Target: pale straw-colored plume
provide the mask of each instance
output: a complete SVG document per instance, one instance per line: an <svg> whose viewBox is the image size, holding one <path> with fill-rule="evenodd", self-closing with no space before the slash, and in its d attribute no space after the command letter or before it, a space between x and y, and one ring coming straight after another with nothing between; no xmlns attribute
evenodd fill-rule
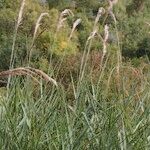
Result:
<svg viewBox="0 0 150 150"><path fill-rule="evenodd" d="M22 0L22 1L19 13L17 21L17 27L16 25L17 29L21 23L22 19L23 12L25 4L25 1L27 0Z"/></svg>
<svg viewBox="0 0 150 150"><path fill-rule="evenodd" d="M21 6L19 11L18 18L16 24L15 31L13 39L12 49L11 53L10 64L10 68L13 68L14 62L14 58L15 46L17 35L18 29L21 23L22 19L23 12L25 5L26 0L22 0Z"/></svg>
<svg viewBox="0 0 150 150"><path fill-rule="evenodd" d="M76 20L73 24L73 26L69 37L69 41L72 37L73 35L73 33L78 25L80 24L82 20L80 18Z"/></svg>
<svg viewBox="0 0 150 150"><path fill-rule="evenodd" d="M118 3L118 0L111 0L111 1L113 4L114 5Z"/></svg>
<svg viewBox="0 0 150 150"><path fill-rule="evenodd" d="M150 26L150 23L148 22L144 22L149 26Z"/></svg>
<svg viewBox="0 0 150 150"><path fill-rule="evenodd" d="M106 47L107 49L107 43L109 36L109 27L106 23L104 30L104 34L103 45L103 55L105 55L107 51Z"/></svg>
<svg viewBox="0 0 150 150"><path fill-rule="evenodd" d="M40 23L42 19L44 16L48 16L49 18L49 14L47 13L41 13L38 19L37 20L35 27L32 41L31 46L29 50L28 56L29 60L29 64L30 62L31 57L32 53L32 49L34 44L35 38L36 40L36 35L39 27L40 27L41 24Z"/></svg>
<svg viewBox="0 0 150 150"><path fill-rule="evenodd" d="M65 10L61 12L60 17L62 17L70 15L74 16L73 12L69 9L65 9Z"/></svg>
<svg viewBox="0 0 150 150"><path fill-rule="evenodd" d="M101 37L101 36L98 32L98 27L97 25L100 18L105 12L105 9L101 7L100 7L98 11L97 15L94 22L93 29L88 38L87 39L85 46L83 55L80 69L80 79L81 81L84 75L84 71L86 67L88 59L89 53L90 55L90 51L92 44L92 39L96 38L94 37L96 36ZM87 48L87 52L86 54L86 50Z"/></svg>
<svg viewBox="0 0 150 150"><path fill-rule="evenodd" d="M93 28L93 30L87 40L88 42L91 38L92 39L96 36L94 35L98 35L98 29L97 24L101 16L105 13L105 9L102 7L100 7L98 11L97 16L96 16Z"/></svg>
<svg viewBox="0 0 150 150"><path fill-rule="evenodd" d="M60 28L64 26L64 22L65 22L68 16L74 16L73 12L69 9L65 9L65 10L61 12L58 22L57 26L56 33L60 30Z"/></svg>
<svg viewBox="0 0 150 150"><path fill-rule="evenodd" d="M15 57L15 46L17 37L18 29L20 25L22 20L23 12L25 5L26 0L22 0L21 6L19 12L18 17L15 28L15 33L14 34L12 47L11 52L10 60L10 64L9 68L12 69L14 67ZM7 85L7 89L9 89L9 85L11 80L11 75L9 75ZM8 97L8 94L7 95Z"/></svg>
<svg viewBox="0 0 150 150"><path fill-rule="evenodd" d="M108 0L109 4L108 10L111 11L113 11L113 7L116 3L117 5L118 0Z"/></svg>
<svg viewBox="0 0 150 150"><path fill-rule="evenodd" d="M96 26L99 20L103 13L104 14L105 13L105 9L102 7L100 7L97 14L96 19L95 17L94 28Z"/></svg>
<svg viewBox="0 0 150 150"><path fill-rule="evenodd" d="M118 0L110 0L108 1L109 3L108 11L109 13L112 17L115 23L116 23L116 18L113 12L113 7L116 3L117 5Z"/></svg>
<svg viewBox="0 0 150 150"><path fill-rule="evenodd" d="M56 81L50 77L45 73L42 71L41 70L29 67L22 67L18 68L12 69L9 70L0 72L0 77L9 77L10 75L13 76L21 76L26 75L24 76L29 76L37 82L40 83L39 79L42 79L46 81L46 82L50 82L54 84L56 86L58 86Z"/></svg>
<svg viewBox="0 0 150 150"><path fill-rule="evenodd" d="M42 19L44 16L48 16L49 18L49 14L47 13L41 13L41 14L38 19L36 23L33 37L33 40L35 40L36 34L40 25L40 23Z"/></svg>

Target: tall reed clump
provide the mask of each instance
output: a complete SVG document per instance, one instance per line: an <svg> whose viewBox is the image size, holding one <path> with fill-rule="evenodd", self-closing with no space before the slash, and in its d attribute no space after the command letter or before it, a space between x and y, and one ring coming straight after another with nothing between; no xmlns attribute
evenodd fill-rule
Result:
<svg viewBox="0 0 150 150"><path fill-rule="evenodd" d="M80 79L81 81L84 75L87 62L88 58L91 48L92 42L96 35L100 35L98 33L98 29L97 25L100 18L105 12L105 9L101 7L100 7L98 11L97 15L95 19L93 29L91 33L87 39L87 42L86 40L83 56L81 62L80 75Z"/></svg>
<svg viewBox="0 0 150 150"><path fill-rule="evenodd" d="M42 78L43 78L48 81L48 80L52 82L53 82L53 84L57 86L57 84L55 80L51 78L46 74L42 71L37 69L31 68L30 69L24 68L20 68L12 69L14 68L15 54L16 53L15 50L15 44L16 42L18 29L20 25L22 20L23 12L26 2L26 0L22 0L21 6L19 12L18 17L15 28L13 40L11 56L10 61L10 69L8 71L4 71L0 73L0 75L1 77L6 76L8 76L7 89L8 93L7 91L7 96L8 98L9 89L11 78L11 76L18 75L26 75L31 77L35 80L38 81L33 75L33 74L37 76L38 75ZM28 62L30 66L30 61L32 53L32 49L35 41L37 32L39 27L40 27L40 23L43 17L45 16L49 16L49 14L47 13L41 13L41 14L38 19L35 26L34 35L33 33L33 38L30 49L29 48L29 53L28 56L29 60Z"/></svg>
<svg viewBox="0 0 150 150"><path fill-rule="evenodd" d="M150 72L148 64L136 69L131 66L132 65L121 66L119 71L121 84L119 93L116 84L116 74L113 73L116 68L116 57L110 56L108 49L107 42L110 30L108 24L103 25L105 35L101 36L99 32L97 25L99 18L104 12L103 8L100 8L97 15L92 32L87 40L80 70L80 75L76 81L70 72L71 84L67 88L50 77L41 70L29 67L9 68L11 70L0 72L0 78L11 76L29 76L41 86L34 84L29 80L25 80L25 78L15 78L13 81L13 86L10 85L9 96L4 96L0 88L0 149L3 150L47 150L55 149L70 150L103 150L107 149L130 150L149 150L150 146L150 102L149 104L150 95L149 76ZM104 58L100 63L102 68L98 71L98 80L96 77L95 82L91 79L90 72L86 72L87 63L91 48L92 41L97 36L99 37L102 43L102 54ZM43 16L38 19L35 32L33 39L33 43L36 42L36 36L40 23L41 18L48 15L46 14L40 15ZM80 20L75 21L70 35L67 39L71 40L73 36L72 34ZM54 86L48 86L42 81L51 82ZM61 15L60 24L66 19ZM71 88L72 98L68 97ZM56 26L58 32L61 26ZM56 67L54 71L58 71L59 67Z"/></svg>
<svg viewBox="0 0 150 150"><path fill-rule="evenodd" d="M122 57L120 44L120 40L118 31L117 26L117 22L114 12L113 14L113 10L114 4L115 6L118 2L118 0L109 0L109 3L108 12L112 17L114 21L115 27L117 38L118 49L117 54L117 69L118 79L119 77L120 68L122 61Z"/></svg>
<svg viewBox="0 0 150 150"><path fill-rule="evenodd" d="M101 88L97 89L96 84L84 78L84 82L80 85L80 89L77 89L74 79L72 77L73 97L71 101L68 98L68 89L64 89L60 84L57 89L53 87L45 88L43 84L39 87L41 92L37 93L38 87L31 86L31 83L26 83L26 80L21 82L16 79L15 83L10 92L9 98L0 96L0 148L3 149L55 149L109 149L134 149L138 150L145 149L149 149L150 135L150 126L149 128L150 120L148 119L150 116L149 109L150 105L149 101L150 95L149 93L150 89L146 81L142 80L143 88L143 92L136 97L135 92L134 84L130 91L128 96L113 93L114 95L110 97L106 97L103 89ZM111 89L110 91L116 89Z"/></svg>

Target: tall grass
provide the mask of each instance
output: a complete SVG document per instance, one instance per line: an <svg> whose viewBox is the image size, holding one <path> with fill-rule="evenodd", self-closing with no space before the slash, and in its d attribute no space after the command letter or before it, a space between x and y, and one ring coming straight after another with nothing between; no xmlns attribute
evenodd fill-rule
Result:
<svg viewBox="0 0 150 150"><path fill-rule="evenodd" d="M116 75L117 65L115 64L116 60L116 55L112 55L106 50L107 46L107 41L109 33L107 24L105 25L104 38L99 34L96 25L103 10L101 7L96 17L93 30L87 41L81 63L78 69L79 73L76 78L71 74L67 76L70 80L68 87L67 87L51 78L41 70L28 67L10 68L10 70L1 72L0 77L8 76L10 75L14 77L9 82L9 90L4 89L0 89L0 150L52 150L58 149L65 150L108 150L112 149L127 150L150 150L150 101L149 103L150 96L149 67L145 66L138 69L133 67L129 64L122 65L119 69L119 81ZM100 68L94 75L92 72L92 68L90 68L88 60L90 53L92 40L96 36L100 36L103 43L103 56ZM65 10L60 16L56 31L59 31L62 24L66 19L66 16L73 13L69 10ZM33 39L34 39L41 19L39 18ZM74 26L69 39L71 41L72 33L76 26ZM52 72L59 72L59 67ZM19 77L20 75L28 76L28 78ZM31 78L38 82L38 84L29 79ZM13 43L15 44L15 39Z"/></svg>
<svg viewBox="0 0 150 150"><path fill-rule="evenodd" d="M16 54L15 47L17 37L18 29L21 23L22 19L23 11L25 6L26 0L22 0L20 8L18 15L18 16L15 27L14 32L13 42L11 51L10 62L10 69L13 69L14 65L15 57L16 56L15 52ZM7 88L8 91L9 89L9 87L11 79L11 74L8 79Z"/></svg>
<svg viewBox="0 0 150 150"><path fill-rule="evenodd" d="M149 149L150 123L149 117L150 115L149 109L150 105L149 101L150 95L149 93L150 89L146 81L142 81L143 86L142 93L135 92L135 83L133 83L130 92L129 90L127 95L124 87L125 81L123 76L122 81L123 83L122 88L122 93L118 93L112 85L110 88L109 93L105 94L105 88L102 84L97 90L97 84L85 78L78 88L72 77L72 83L73 89L71 102L68 98L68 91L63 88L60 84L57 88L53 86L44 86L42 82L40 87L25 79L21 83L19 78L14 79L12 83L13 85L9 93L9 97L1 96L0 99L0 148L3 149L77 149L133 149L138 150L145 149Z"/></svg>

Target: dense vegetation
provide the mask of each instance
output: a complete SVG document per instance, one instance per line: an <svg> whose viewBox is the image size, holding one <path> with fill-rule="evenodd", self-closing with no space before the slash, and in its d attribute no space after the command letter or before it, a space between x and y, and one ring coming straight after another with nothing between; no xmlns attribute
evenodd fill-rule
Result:
<svg viewBox="0 0 150 150"><path fill-rule="evenodd" d="M68 55L74 54L78 52L82 52L84 49L86 41L89 35L92 31L92 27L99 8L103 6L106 10L108 7L108 1L100 2L97 0L92 1L88 0L79 0L74 1L68 0L64 1L60 0L49 0L48 3L40 3L36 0L32 1L27 1L23 15L22 21L18 32L15 49L16 53L16 65L20 65L26 63L26 57L28 52L30 48L31 43L36 22L38 18L42 12L48 12L49 17L45 16L42 20L42 22L37 34L36 41L33 48L33 62L39 65L41 64L46 65L48 58L52 53L57 56L61 56L64 52ZM129 0L127 1L119 1L114 7L114 13L116 17L117 21L117 26L122 53L125 58L132 58L138 62L138 58L145 56L150 57L150 44L149 28L150 28L148 24L150 16L150 8L148 0L133 1ZM1 42L0 51L0 60L1 58L0 69L3 70L9 68L10 55L11 51L14 32L14 28L20 5L20 0L16 0L15 2L8 0L2 0L0 3L0 44ZM99 29L102 35L103 33L103 26L107 23L110 27L110 32L109 43L110 51L116 50L116 45L117 39L115 31L115 26L113 20L109 14L105 13L100 20L98 24ZM63 28L61 28L57 36L57 39L54 39L55 37L58 19L60 14L65 8L69 8L72 10L73 14L68 17ZM71 40L67 42L73 23L77 18L81 18L82 20L75 31ZM101 51L102 43L97 39L95 39L92 45L92 51Z"/></svg>
<svg viewBox="0 0 150 150"><path fill-rule="evenodd" d="M101 150L105 149L136 150L146 150L150 149L150 105L149 101L150 97L150 69L149 65L150 53L150 5L149 0L73 0L14 0L0 0L0 87L0 149L5 150L23 150L60 149L64 150L85 149Z"/></svg>

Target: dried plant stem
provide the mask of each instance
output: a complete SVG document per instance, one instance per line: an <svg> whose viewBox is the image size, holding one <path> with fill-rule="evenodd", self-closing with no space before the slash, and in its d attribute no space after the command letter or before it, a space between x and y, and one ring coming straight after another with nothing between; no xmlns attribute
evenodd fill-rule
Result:
<svg viewBox="0 0 150 150"><path fill-rule="evenodd" d="M49 16L49 14L47 13L41 13L41 14L37 20L35 27L35 28L32 41L30 48L28 54L29 52L28 57L28 64L30 64L32 53L34 42L35 41L38 29L40 27L40 23L43 17L45 16Z"/></svg>
<svg viewBox="0 0 150 150"><path fill-rule="evenodd" d="M19 26L21 23L22 19L23 11L25 4L25 0L22 0L22 1L19 13L16 25L14 33L13 41L11 54L10 63L10 68L13 68L14 64L14 59L15 55L14 57L15 51L15 46L17 35L18 30Z"/></svg>
<svg viewBox="0 0 150 150"><path fill-rule="evenodd" d="M100 18L105 11L106 10L102 7L100 7L98 11L97 15L94 22L93 30L89 36L86 42L86 43L83 56L82 59L80 71L80 81L82 80L85 72L85 70L87 63L88 58L91 48L93 40L96 35L98 35L98 29L97 24ZM86 50L87 48L87 52L86 54Z"/></svg>
<svg viewBox="0 0 150 150"><path fill-rule="evenodd" d="M99 78L97 84L97 92L98 90L98 89L102 80L104 75L105 75L105 70L107 66L109 57L109 53L106 57L105 63L104 61L102 62L104 62L102 67L101 65L100 68L101 66L100 71Z"/></svg>
<svg viewBox="0 0 150 150"><path fill-rule="evenodd" d="M121 114L120 121L120 123L118 119L118 138L120 142L120 149L123 150L127 150L127 145L126 138L126 134L124 122L123 116Z"/></svg>
<svg viewBox="0 0 150 150"><path fill-rule="evenodd" d="M116 22L115 23L115 27L117 38L117 43L118 47L117 54L117 72L118 84L117 82L118 86L118 91L120 91L120 68L122 65L122 56L121 52L120 43L119 35Z"/></svg>
<svg viewBox="0 0 150 150"><path fill-rule="evenodd" d="M85 48L84 51L82 58L80 70L80 80L81 82L84 76L85 70L87 63L90 51L92 43L93 38L94 38L97 33L97 29L98 30L96 27L95 29L88 38L86 42ZM87 48L87 53L86 51Z"/></svg>
<svg viewBox="0 0 150 150"><path fill-rule="evenodd" d="M92 41L91 39L88 47L87 53L84 53L83 60L82 61L83 65L82 63L81 74L80 79L82 82L82 80L84 76L87 63L89 54L90 52L91 47L92 43Z"/></svg>
<svg viewBox="0 0 150 150"><path fill-rule="evenodd" d="M29 76L35 80L36 82L40 83L39 79L38 81L37 78L39 78L45 80L47 82L51 82L56 86L58 86L56 81L50 77L45 73L42 71L41 70L29 67L25 67L24 69L24 67L20 67L20 68L11 69L9 70L0 72L0 77L4 77L15 76L20 76L24 75Z"/></svg>
<svg viewBox="0 0 150 150"><path fill-rule="evenodd" d="M116 3L117 5L118 0L109 0L108 3L109 1L109 5L107 13L103 23L104 24L109 14L111 15L113 19L115 24L115 28L116 32L118 45L117 58L117 70L118 80L120 77L119 78L120 67L121 63L122 65L122 60L121 51L120 44L119 35L117 27L117 21L115 16L113 12L113 7Z"/></svg>
<svg viewBox="0 0 150 150"><path fill-rule="evenodd" d="M118 83L118 89L120 89L120 67L122 63L122 56L121 52L120 43L119 35L117 27L117 21L115 16L113 12L113 6L119 1L117 0L109 0L109 3L108 12L112 17L114 21L116 34L117 38L118 51L117 52L117 69Z"/></svg>
<svg viewBox="0 0 150 150"><path fill-rule="evenodd" d="M36 74L42 77L45 81L50 82L51 82L55 85L57 86L57 82L53 79L50 77L45 73L41 70L29 67L26 68L29 69Z"/></svg>
<svg viewBox="0 0 150 150"><path fill-rule="evenodd" d="M107 43L109 36L109 26L106 24L104 28L104 40L102 37L103 45L103 52L101 60L100 67L101 67L100 70L102 70L103 64L104 59L107 52Z"/></svg>
<svg viewBox="0 0 150 150"><path fill-rule="evenodd" d="M21 6L20 9L18 16L17 22L16 25L14 32L13 42L11 52L10 64L9 68L12 69L14 67L15 53L15 47L17 35L18 29L20 24L21 24L23 12L25 5L26 0L22 0ZM8 80L7 85L7 89L8 91L9 87L11 79L11 75L10 74Z"/></svg>

